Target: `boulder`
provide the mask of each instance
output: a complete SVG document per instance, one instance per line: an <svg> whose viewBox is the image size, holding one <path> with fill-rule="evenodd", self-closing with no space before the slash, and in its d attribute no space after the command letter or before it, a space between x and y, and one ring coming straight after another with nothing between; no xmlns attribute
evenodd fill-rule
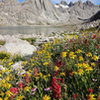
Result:
<svg viewBox="0 0 100 100"><path fill-rule="evenodd" d="M32 55L35 50L36 52L36 47L30 44L26 41L18 39L19 40L15 39L16 40L12 39L10 42L10 38L8 42L6 42L6 44L4 46L0 47L0 51L5 51L11 53L12 55L17 54L21 54L19 55L25 56Z"/></svg>

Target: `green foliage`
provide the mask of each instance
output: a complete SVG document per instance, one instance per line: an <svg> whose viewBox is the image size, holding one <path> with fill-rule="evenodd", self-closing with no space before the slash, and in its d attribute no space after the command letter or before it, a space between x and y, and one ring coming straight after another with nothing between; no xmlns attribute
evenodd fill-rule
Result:
<svg viewBox="0 0 100 100"><path fill-rule="evenodd" d="M20 55L14 55L12 58L13 63L14 62L25 61L26 60L25 57L24 57Z"/></svg>
<svg viewBox="0 0 100 100"><path fill-rule="evenodd" d="M21 38L22 40L26 40L27 41L32 45L34 45L35 41L36 43L36 38Z"/></svg>
<svg viewBox="0 0 100 100"><path fill-rule="evenodd" d="M4 40L0 40L0 45L4 45L6 42Z"/></svg>
<svg viewBox="0 0 100 100"><path fill-rule="evenodd" d="M10 54L6 52L0 52L0 60L7 59L11 58L10 57Z"/></svg>

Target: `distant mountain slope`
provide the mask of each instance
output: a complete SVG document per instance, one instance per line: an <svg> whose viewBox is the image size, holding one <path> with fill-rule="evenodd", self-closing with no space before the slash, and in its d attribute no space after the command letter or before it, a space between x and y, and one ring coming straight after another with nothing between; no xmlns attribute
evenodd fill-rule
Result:
<svg viewBox="0 0 100 100"><path fill-rule="evenodd" d="M88 2L84 3L80 2L77 2L73 4L70 4L70 6L66 8L67 7L59 9L54 7L54 5L48 0L27 0L23 3L16 2L18 1L16 0L5 0L1 2L0 3L0 25L56 25L75 24L83 21L78 19L78 18L82 18L84 19L88 18L97 12L100 8L99 6L96 6ZM62 6L65 5L65 2L61 2Z"/></svg>

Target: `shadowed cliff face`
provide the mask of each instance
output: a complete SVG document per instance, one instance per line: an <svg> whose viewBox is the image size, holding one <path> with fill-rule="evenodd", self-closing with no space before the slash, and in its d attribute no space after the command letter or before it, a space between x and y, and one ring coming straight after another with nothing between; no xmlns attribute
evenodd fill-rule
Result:
<svg viewBox="0 0 100 100"><path fill-rule="evenodd" d="M56 25L61 24L59 25L66 24L71 24L79 22L78 17L87 17L91 15L97 11L98 11L99 8L92 5L92 7L89 7L87 3L87 5L83 5L83 3L78 2L72 6L67 9L64 9L64 12L63 12L60 10L54 7L54 5L48 0L27 0L23 3L20 3L16 0L5 0L2 2L0 2L0 25L42 25L40 24L44 25L48 25L46 24L52 25Z"/></svg>

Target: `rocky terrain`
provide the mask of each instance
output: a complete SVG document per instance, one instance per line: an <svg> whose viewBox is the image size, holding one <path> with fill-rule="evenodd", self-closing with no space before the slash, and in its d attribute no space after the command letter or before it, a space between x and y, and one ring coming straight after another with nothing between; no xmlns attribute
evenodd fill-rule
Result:
<svg viewBox="0 0 100 100"><path fill-rule="evenodd" d="M67 3L61 1L60 8L55 7L49 0L27 0L23 3L20 3L16 0L5 0L0 2L0 25L8 25L12 26L21 25L60 25L75 24L83 22L82 20L79 20L79 18L86 19L90 17L96 13L96 12L100 10L100 6L97 6L92 3L89 1L88 1L84 3L80 1L79 1L75 3L71 3L67 5Z"/></svg>

